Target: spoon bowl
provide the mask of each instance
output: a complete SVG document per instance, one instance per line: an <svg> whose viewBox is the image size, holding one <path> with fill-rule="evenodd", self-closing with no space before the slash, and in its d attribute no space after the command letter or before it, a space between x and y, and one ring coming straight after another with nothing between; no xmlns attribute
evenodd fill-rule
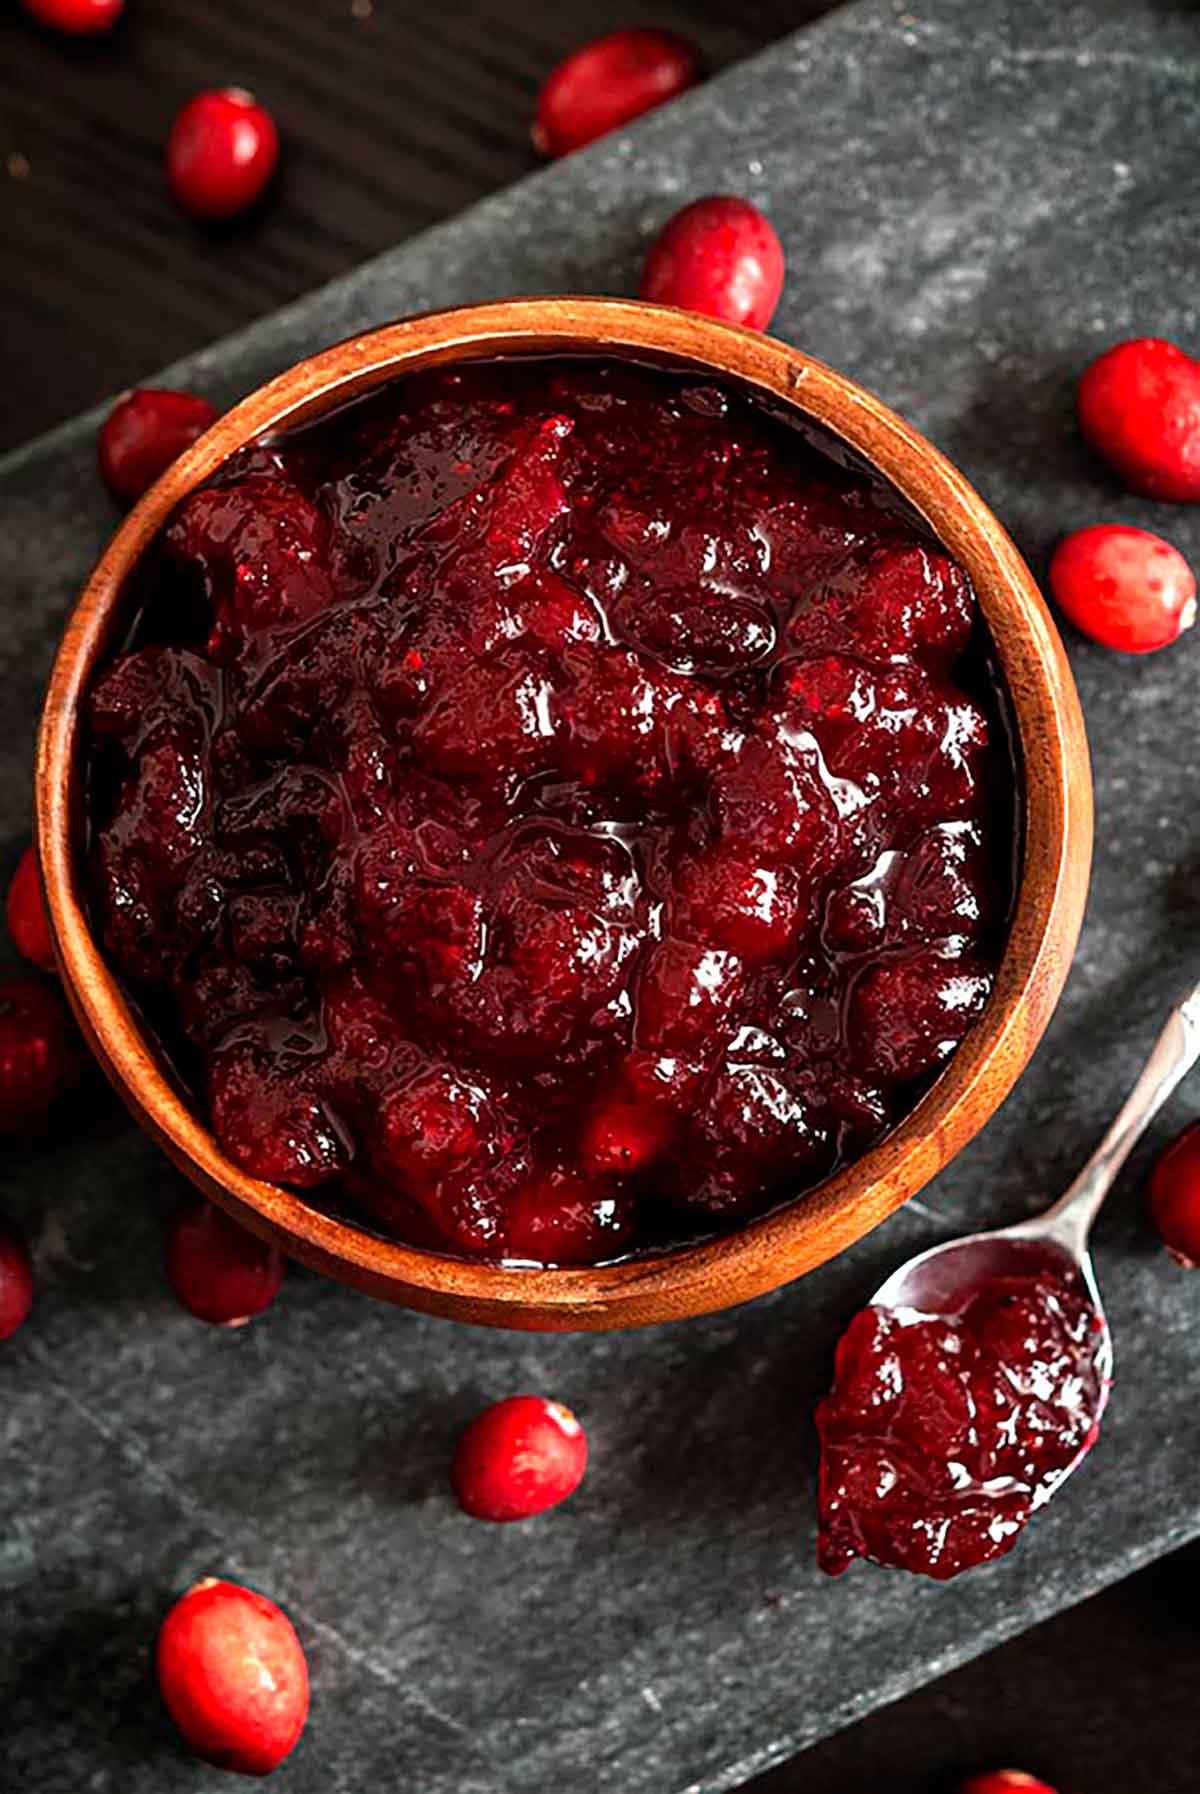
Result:
<svg viewBox="0 0 1200 1794"><path fill-rule="evenodd" d="M1111 1388L1113 1373L1113 1344L1090 1254L1086 1249L1077 1257L1040 1216L1034 1221L941 1243L910 1259L893 1273L872 1297L872 1306L892 1312L901 1322L936 1316L950 1318L960 1315L970 1299L982 1286L998 1278L1030 1278L1045 1270L1062 1281L1081 1280L1097 1320L1098 1336L1094 1352L1095 1400L1086 1440L1074 1458L1052 1479L1036 1490L1032 1505L1039 1508L1078 1467L1095 1442Z"/></svg>
<svg viewBox="0 0 1200 1794"><path fill-rule="evenodd" d="M1099 1335L1093 1352L1094 1392L1090 1426L1079 1452L1036 1491L1032 1505L1039 1506L1058 1490L1094 1444L1112 1384L1113 1346L1088 1245L1091 1226L1123 1163L1172 1091L1200 1056L1200 989L1198 985L1172 1012L1136 1084L1096 1150L1060 1200L1039 1215L1015 1225L939 1243L903 1263L877 1290L870 1304L904 1324L928 1318L954 1319L962 1314L973 1295L997 1278L1032 1277L1045 1270L1067 1283L1081 1281L1094 1314Z"/></svg>

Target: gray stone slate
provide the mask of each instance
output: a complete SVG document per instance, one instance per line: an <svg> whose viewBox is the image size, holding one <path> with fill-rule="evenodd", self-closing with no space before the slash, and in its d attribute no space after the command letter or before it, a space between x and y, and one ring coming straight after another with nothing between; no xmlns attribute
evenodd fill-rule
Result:
<svg viewBox="0 0 1200 1794"><path fill-rule="evenodd" d="M230 1336L190 1321L163 1289L157 1217L173 1186L152 1148L102 1106L49 1146L4 1164L2 1197L33 1233L42 1290L35 1318L0 1354L0 1786L35 1794L172 1794L231 1785L181 1754L147 1680L153 1632L169 1597L201 1573L227 1573L263 1586L292 1611L312 1656L314 1719L278 1784L299 1794L714 1794L1195 1535L1200 1353L1191 1335L1198 1289L1166 1262L1139 1218L1139 1156L1100 1226L1099 1260L1117 1340L1118 1380L1101 1446L1010 1559L943 1588L862 1567L834 1584L815 1571L811 1417L839 1330L888 1266L941 1233L1022 1216L1065 1181L1126 1089L1168 1003L1200 969L1200 809L1194 800L1198 639L1136 663L1071 640L1098 776L1097 870L1080 954L1046 1044L1001 1115L925 1196L850 1253L798 1285L731 1314L641 1334L580 1338L502 1336L402 1314L297 1271L273 1313ZM1196 246L1200 20L1183 0L864 1L768 51L660 114L432 231L165 376L228 401L307 350L408 310L518 291L631 291L645 238L685 196L737 189L772 211L790 256L778 333L856 375L923 427L972 475L1040 569L1063 529L1110 516L1164 530L1200 565L1200 512L1131 500L1083 451L1072 427L1072 380L1096 349L1125 334L1159 331L1200 348ZM10 867L26 835L32 738L39 693L72 594L113 522L93 468L93 416L1 462L0 831ZM481 1401L520 1388L550 1390L580 1409L593 1435L593 1466L582 1492L553 1518L489 1530L458 1515L444 1489L456 1429ZM1194 1082L1162 1120L1160 1137L1198 1106Z"/></svg>

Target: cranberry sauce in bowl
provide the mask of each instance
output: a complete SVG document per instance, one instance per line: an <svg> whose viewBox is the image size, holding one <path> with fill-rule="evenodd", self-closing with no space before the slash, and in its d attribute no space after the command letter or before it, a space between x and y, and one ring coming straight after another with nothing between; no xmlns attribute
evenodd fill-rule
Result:
<svg viewBox="0 0 1200 1794"><path fill-rule="evenodd" d="M597 1263L729 1228L801 1194L860 1153L912 1107L985 1005L1011 897L1016 798L1000 694L969 582L893 495L731 389L622 362L505 360L410 375L302 430L242 451L182 503L139 571L135 634L89 693L90 895L98 936L230 1159L251 1174L310 1192L402 1239L447 1253L547 1264Z"/></svg>

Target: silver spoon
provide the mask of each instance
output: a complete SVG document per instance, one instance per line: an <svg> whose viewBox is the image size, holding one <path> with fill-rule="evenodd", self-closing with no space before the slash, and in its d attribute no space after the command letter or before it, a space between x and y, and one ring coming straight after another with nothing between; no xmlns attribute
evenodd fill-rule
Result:
<svg viewBox="0 0 1200 1794"><path fill-rule="evenodd" d="M1101 1337L1096 1350L1097 1390L1096 1407L1086 1445L1052 1483L1041 1487L1033 1505L1040 1506L1078 1465L1092 1443L1108 1397L1112 1377L1113 1349L1088 1246L1089 1230L1123 1163L1163 1104L1200 1055L1200 988L1198 984L1172 1012L1137 1082L1095 1152L1061 1198L1041 1215L1007 1228L975 1234L934 1246L906 1262L885 1281L872 1299L872 1305L892 1312L904 1310L930 1315L958 1313L981 1282L996 1276L1033 1273L1042 1268L1076 1272L1081 1276L1100 1323Z"/></svg>

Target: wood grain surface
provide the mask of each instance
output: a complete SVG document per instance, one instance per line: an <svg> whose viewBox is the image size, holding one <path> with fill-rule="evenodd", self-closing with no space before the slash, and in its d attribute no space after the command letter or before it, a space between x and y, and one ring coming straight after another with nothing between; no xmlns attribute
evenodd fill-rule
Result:
<svg viewBox="0 0 1200 1794"><path fill-rule="evenodd" d="M11 446L458 210L537 165L527 132L539 82L558 57L594 33L627 24L641 11L612 0L469 0L449 6L382 0L132 0L111 39L68 41L33 26L15 0L2 0L0 19L0 330L6 373L0 448ZM246 85L276 112L285 145L279 183L256 215L227 227L201 227L180 214L165 189L163 147L174 112L199 87ZM668 0L640 17L690 35L714 70L829 9L827 0Z"/></svg>

